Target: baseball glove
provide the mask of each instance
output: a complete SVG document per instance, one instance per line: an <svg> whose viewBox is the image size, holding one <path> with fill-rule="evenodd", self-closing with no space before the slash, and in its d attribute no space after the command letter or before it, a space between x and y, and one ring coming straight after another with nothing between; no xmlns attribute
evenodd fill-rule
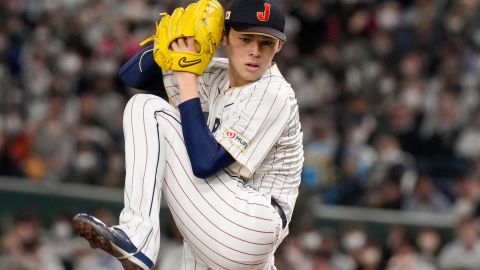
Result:
<svg viewBox="0 0 480 270"><path fill-rule="evenodd" d="M156 34L140 43L142 46L150 41L154 41L153 53L155 61L163 70L182 71L194 73L198 75L202 75L212 58L216 48L218 47L221 41L224 24L224 18L223 9L220 3L216 0L200 0L197 2L189 4L185 10L181 7L175 9L171 16L162 12L162 21L156 23ZM171 42L182 37L194 37L195 41L195 46L198 52L172 51L170 47Z"/></svg>

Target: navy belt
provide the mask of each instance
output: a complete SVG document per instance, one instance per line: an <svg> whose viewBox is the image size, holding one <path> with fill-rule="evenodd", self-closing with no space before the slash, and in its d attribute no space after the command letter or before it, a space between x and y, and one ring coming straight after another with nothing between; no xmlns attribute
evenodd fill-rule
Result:
<svg viewBox="0 0 480 270"><path fill-rule="evenodd" d="M271 199L271 204L276 211L279 215L281 217L282 223L282 229L284 229L285 228L287 223L287 219L285 214L283 210L276 200L272 198Z"/></svg>

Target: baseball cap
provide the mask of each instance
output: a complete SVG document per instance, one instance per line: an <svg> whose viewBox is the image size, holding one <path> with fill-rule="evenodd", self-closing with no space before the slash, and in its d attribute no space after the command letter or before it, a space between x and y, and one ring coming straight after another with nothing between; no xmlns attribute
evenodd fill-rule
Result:
<svg viewBox="0 0 480 270"><path fill-rule="evenodd" d="M285 20L285 15L281 3L277 0L233 0L230 5L225 14L225 24L231 26L235 31L247 33L264 34L278 39L285 42L286 40L286 36L284 32Z"/></svg>

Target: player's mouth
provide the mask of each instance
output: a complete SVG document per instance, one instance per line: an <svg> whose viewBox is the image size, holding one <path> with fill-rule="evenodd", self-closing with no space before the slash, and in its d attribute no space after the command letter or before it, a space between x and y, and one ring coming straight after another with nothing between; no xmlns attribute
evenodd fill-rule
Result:
<svg viewBox="0 0 480 270"><path fill-rule="evenodd" d="M251 63L246 63L245 65L247 70L251 72L255 72L259 70L260 69L260 65L259 64Z"/></svg>

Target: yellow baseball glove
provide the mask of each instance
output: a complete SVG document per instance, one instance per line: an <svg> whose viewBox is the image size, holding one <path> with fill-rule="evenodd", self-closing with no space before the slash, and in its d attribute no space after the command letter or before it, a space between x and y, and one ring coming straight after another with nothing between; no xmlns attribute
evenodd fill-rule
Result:
<svg viewBox="0 0 480 270"><path fill-rule="evenodd" d="M220 45L224 24L224 15L222 5L216 0L199 0L199 1L188 5L186 9L180 7L174 10L171 16L162 12L162 19L160 23L156 22L156 34L141 43L142 46L150 41L154 41L153 53L155 61L163 70L184 71L202 75L204 71L210 62L216 49ZM171 42L182 37L194 37L196 47L198 52L172 51L170 47Z"/></svg>

